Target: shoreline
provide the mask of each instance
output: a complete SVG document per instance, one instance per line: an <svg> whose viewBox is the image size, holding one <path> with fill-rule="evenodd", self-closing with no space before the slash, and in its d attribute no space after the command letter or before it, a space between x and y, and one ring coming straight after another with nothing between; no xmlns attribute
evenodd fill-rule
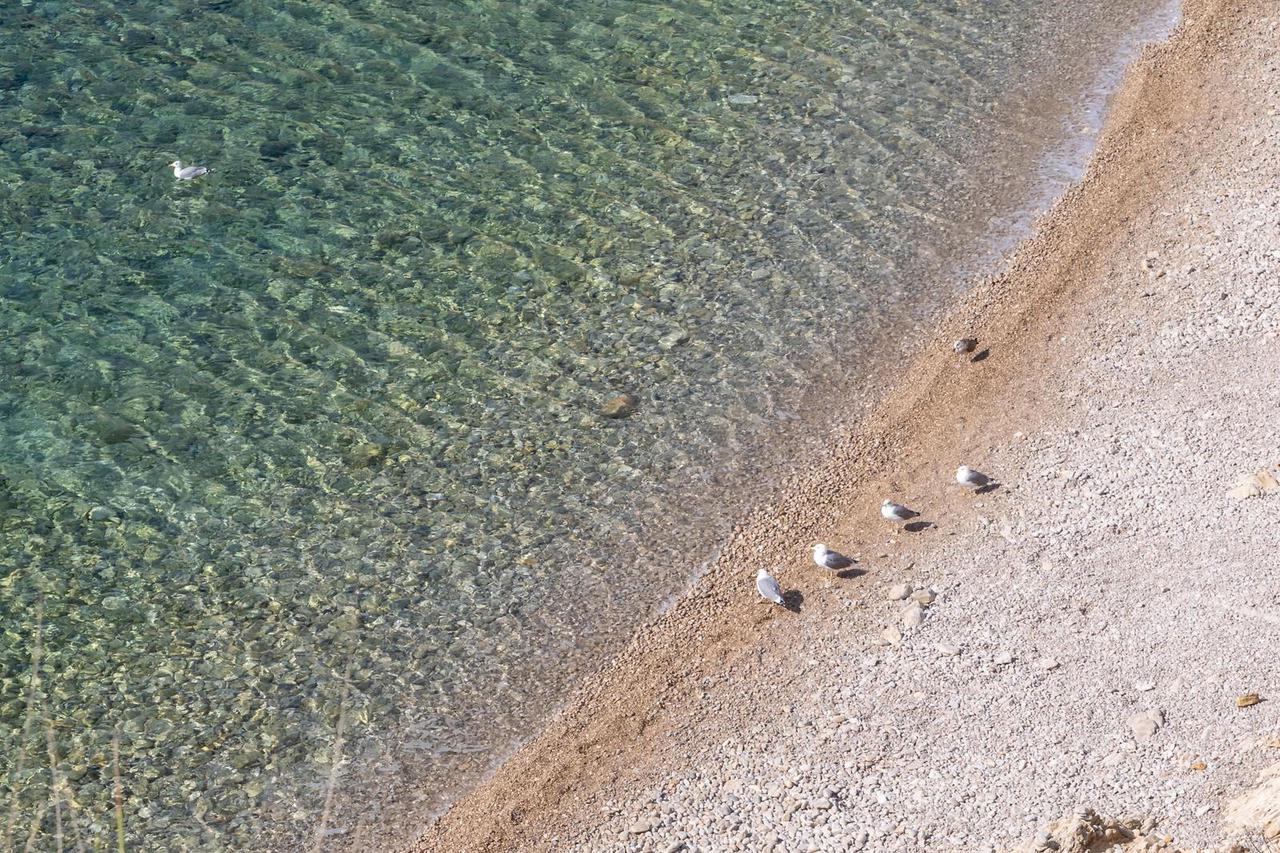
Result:
<svg viewBox="0 0 1280 853"><path fill-rule="evenodd" d="M726 541L751 508L767 502L802 461L826 459L836 432L806 410L822 407L824 400L839 397L849 420L861 419L887 395L892 387L861 387L867 376L914 355L931 328L982 269L990 269L1028 234L1055 198L1086 166L1098 133L1094 118L1103 113L1127 65L1145 44L1168 35L1177 19L1178 0L1161 0L1152 8L1129 14L1132 29L1117 37L1113 20L1092 41L1106 46L1107 60L1087 75L1073 67L1068 97L1050 90L1045 71L1021 93L1021 104L1000 102L989 121L1012 138L1014 124L1027 124L1030 113L1059 128L1041 140L1021 140L1013 155L995 137L963 149L961 162L1000 184L1008 176L996 202L989 198L957 220L960 235L951 235L946 249L911 275L926 295L915 309L903 307L908 297L896 295L904 304L887 309L888 323L867 322L848 329L857 349L813 351L803 386L776 389L772 405L780 417L748 438L696 494L680 493L669 514L699 518L676 529L652 517L635 525L635 550L647 555L636 563L680 566L667 596L644 606L635 630L665 615L716 562ZM401 780L392 785L380 803L381 815L366 821L338 821L355 825L351 837L357 845L371 826L399 841L406 827L422 826L421 814L433 821L481 784L528 741L517 742L469 765L455 788L430 787L433 797L425 797ZM569 667L574 674L594 674L627 646L635 629L596 646L616 649ZM537 718L539 726L558 715L577 690L572 687L551 704L552 712ZM1082 144L1076 126L1083 123L1091 127ZM423 810L407 803L431 803Z"/></svg>
<svg viewBox="0 0 1280 853"><path fill-rule="evenodd" d="M823 468L790 477L776 506L756 510L739 526L696 587L641 630L618 657L596 674L533 741L514 752L490 778L437 821L414 850L535 849L566 827L586 828L606 798L615 800L666 773L672 739L698 725L704 709L693 697L714 687L725 671L762 666L766 644L788 645L778 614L760 610L744 580L758 565L783 566L784 588L803 587L807 595L800 617L812 626L816 615L846 609L796 557L806 542L838 530L843 541L857 541L867 577L848 582L869 586L887 581L877 520L848 507L875 506L871 498L885 491L909 496L915 474L938 467L936 447L955 445L957 423L968 445L982 444L974 426L991 420L983 401L1036 385L1037 378L1019 365L1052 362L1062 347L1054 341L1056 321L1098 292L1100 273L1141 212L1144 181L1159 173L1151 152L1187 141L1160 138L1171 127L1209 110L1209 95L1194 84L1228 48L1222 34L1260 3L1191 2L1171 39L1145 51L1116 94L1085 177L1065 194L1014 253L1003 273L971 292L940 324L896 389L855 432L836 441ZM972 333L991 349L991 357L963 372L943 351L948 340ZM893 562L906 564L935 544L931 535L894 543Z"/></svg>

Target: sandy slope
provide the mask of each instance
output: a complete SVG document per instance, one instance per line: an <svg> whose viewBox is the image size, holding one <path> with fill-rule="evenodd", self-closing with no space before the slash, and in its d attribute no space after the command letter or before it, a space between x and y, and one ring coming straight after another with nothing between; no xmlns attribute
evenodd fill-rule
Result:
<svg viewBox="0 0 1280 853"><path fill-rule="evenodd" d="M1080 806L1141 815L1183 845L1209 845L1230 837L1222 812L1280 752L1266 744L1280 733L1280 492L1241 499L1228 494L1239 477L1280 464L1280 5L1272 0L1191 0L1176 36L1142 58L1116 100L1090 173L1037 228L1000 277L979 287L952 315L881 410L833 446L827 465L795 476L776 503L741 524L707 578L591 682L546 731L429 829L415 850L596 849L1006 849ZM889 600L888 588L899 581L938 591L920 625L884 642L907 602ZM751 578L760 565L774 567L799 604L790 612L757 603ZM915 535L892 529L876 513L885 495L913 504L935 525ZM807 561L816 539L860 557L856 577L829 578ZM996 474L1002 488L972 496L949 481L961 461ZM951 356L948 343L962 332L978 336L990 356L971 363ZM1251 691L1271 700L1237 709L1237 697Z"/></svg>

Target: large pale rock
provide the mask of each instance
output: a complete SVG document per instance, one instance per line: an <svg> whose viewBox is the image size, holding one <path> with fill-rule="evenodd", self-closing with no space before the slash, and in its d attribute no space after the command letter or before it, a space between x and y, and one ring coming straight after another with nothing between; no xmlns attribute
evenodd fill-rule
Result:
<svg viewBox="0 0 1280 853"><path fill-rule="evenodd" d="M1264 838L1269 841L1280 839L1280 762L1263 771L1254 789L1229 802L1223 813L1227 824L1247 832L1261 832Z"/></svg>
<svg viewBox="0 0 1280 853"><path fill-rule="evenodd" d="M1163 712L1158 710L1146 710L1133 715L1126 721L1137 742L1145 742L1151 740L1164 722Z"/></svg>

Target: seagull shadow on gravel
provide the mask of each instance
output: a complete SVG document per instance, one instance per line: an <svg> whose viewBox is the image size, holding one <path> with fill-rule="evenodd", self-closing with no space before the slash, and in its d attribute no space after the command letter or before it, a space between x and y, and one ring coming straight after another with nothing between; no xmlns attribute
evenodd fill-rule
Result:
<svg viewBox="0 0 1280 853"><path fill-rule="evenodd" d="M794 613L800 613L804 600L804 596L802 592L797 589L787 591L783 595L785 609Z"/></svg>
<svg viewBox="0 0 1280 853"><path fill-rule="evenodd" d="M981 362L990 357L991 353L990 349L986 348L976 354L969 360L974 363Z"/></svg>
<svg viewBox="0 0 1280 853"><path fill-rule="evenodd" d="M837 572L835 573L835 577L842 579L853 579L867 574L866 570L854 566Z"/></svg>
<svg viewBox="0 0 1280 853"><path fill-rule="evenodd" d="M1003 487L1001 483L995 482L989 482L988 484L978 489L974 490L974 494L987 494L998 490Z"/></svg>
<svg viewBox="0 0 1280 853"><path fill-rule="evenodd" d="M930 528L936 527L936 523L925 520L920 520L905 524L902 529L907 532L914 533L919 533Z"/></svg>

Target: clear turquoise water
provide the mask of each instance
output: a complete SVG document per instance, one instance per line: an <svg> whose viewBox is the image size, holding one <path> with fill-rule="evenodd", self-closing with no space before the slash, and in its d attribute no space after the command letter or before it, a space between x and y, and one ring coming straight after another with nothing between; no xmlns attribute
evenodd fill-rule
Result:
<svg viewBox="0 0 1280 853"><path fill-rule="evenodd" d="M1034 0L737 0L721 2L122 2L10 2L0 13L0 765L4 846L114 848L113 771L119 768L129 849L250 849L361 844L381 822L410 826L531 729L566 687L686 580L700 533L722 529L734 502L708 500L741 452L793 417L786 404L822 369L856 379L872 334L929 316L949 289L926 284L1029 187L1030 163L1060 137L1073 104L1112 49L1156 3ZM632 418L602 419L599 406L621 391L641 399ZM206 179L178 184L164 165L176 158L213 167Z"/></svg>

